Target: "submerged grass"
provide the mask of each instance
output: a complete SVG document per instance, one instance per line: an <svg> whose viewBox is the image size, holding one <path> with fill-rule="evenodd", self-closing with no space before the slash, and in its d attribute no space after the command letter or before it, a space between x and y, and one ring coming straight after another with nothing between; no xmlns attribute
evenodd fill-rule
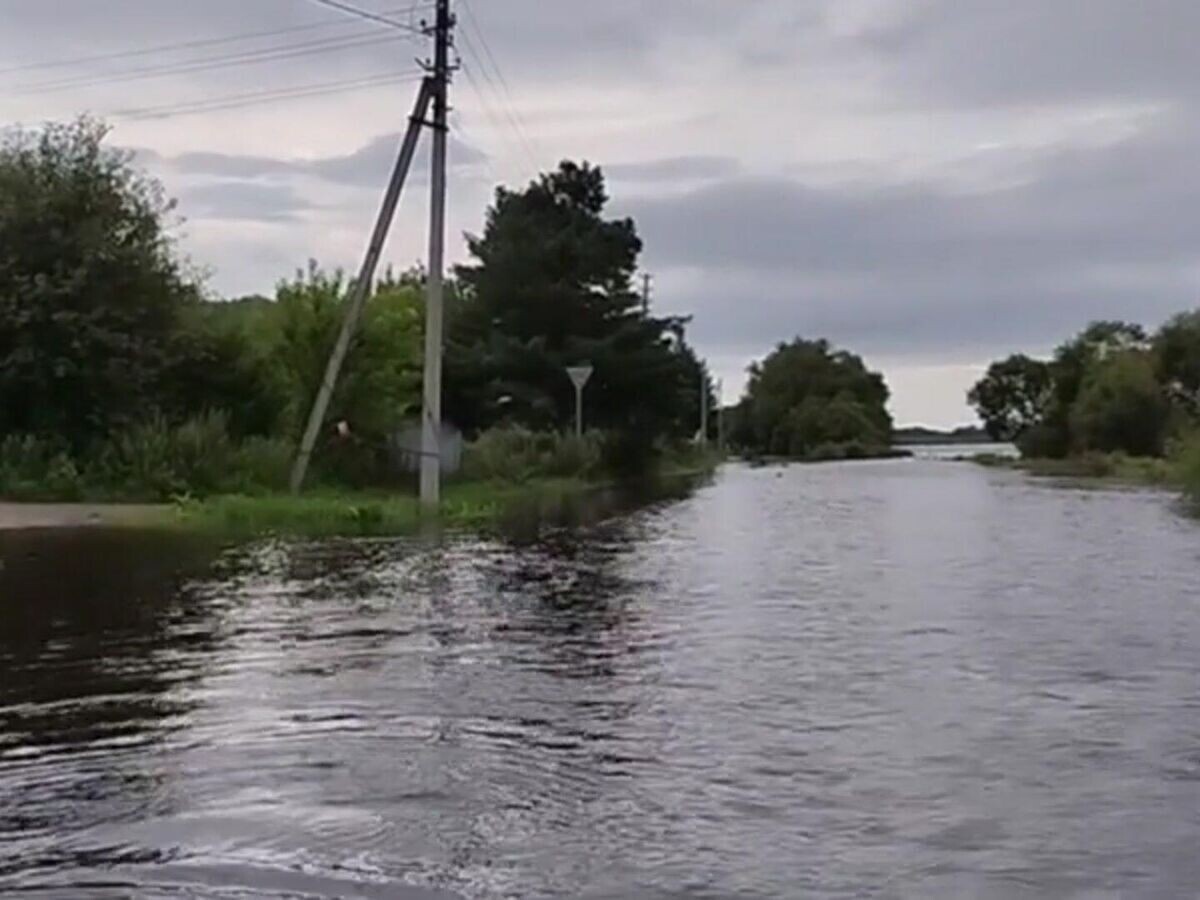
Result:
<svg viewBox="0 0 1200 900"><path fill-rule="evenodd" d="M1008 457L992 454L982 454L965 458L972 462L988 467L1018 470L1037 477L1067 479L1090 479L1132 484L1172 486L1179 483L1179 468L1176 459L1131 457L1121 454L1102 454L1094 453L1061 459Z"/></svg>
<svg viewBox="0 0 1200 900"><path fill-rule="evenodd" d="M186 499L176 503L176 521L185 528L237 535L258 534L325 535L400 534L414 531L425 520L453 526L483 525L498 520L511 512L540 509L595 489L598 485L577 478L535 479L518 484L497 481L453 483L446 486L437 516L424 515L415 496L380 492L316 492L295 496L281 493L263 496L225 495L199 500Z"/></svg>
<svg viewBox="0 0 1200 900"><path fill-rule="evenodd" d="M1181 486L1186 503L1193 514L1200 517L1200 434L1195 434L1180 444L1175 450L1174 457L1176 463L1178 480Z"/></svg>
<svg viewBox="0 0 1200 900"><path fill-rule="evenodd" d="M392 534L410 532L429 522L453 526L487 525L512 516L552 516L575 501L617 484L600 464L602 444L598 436L579 438L514 431L498 432L472 445L463 474L445 484L442 503L436 514L424 514L415 496L401 489L320 486L297 497L285 491L291 449L282 441L249 441L237 446L228 439L222 419L212 416L174 429L159 420L122 436L80 469L58 446L35 438L10 438L0 442L0 498L29 502L78 501L104 502L166 501L142 518L148 525L241 536L265 534L320 535ZM688 445L665 447L639 479L644 484L710 473L720 461L718 454Z"/></svg>
<svg viewBox="0 0 1200 900"><path fill-rule="evenodd" d="M972 462L988 467L1014 469L1038 477L1077 480L1094 480L1119 485L1137 485L1170 488L1181 491L1187 510L1194 515L1200 516L1200 431L1177 439L1169 448L1167 456L1162 458L1133 457L1120 453L1089 453L1063 459L1013 458L990 454L982 454L967 458Z"/></svg>
<svg viewBox="0 0 1200 900"><path fill-rule="evenodd" d="M645 478L632 482L574 476L449 481L444 487L441 505L436 515L424 515L417 498L410 494L380 491L314 491L295 496L284 493L257 495L220 495L202 499L182 498L175 502L175 523L183 528L237 536L272 534L299 536L378 535L409 533L430 522L449 527L484 527L517 518L538 518L555 515L582 501L606 492L655 497L673 484L690 483L712 473L722 458L714 452L699 451L673 454Z"/></svg>

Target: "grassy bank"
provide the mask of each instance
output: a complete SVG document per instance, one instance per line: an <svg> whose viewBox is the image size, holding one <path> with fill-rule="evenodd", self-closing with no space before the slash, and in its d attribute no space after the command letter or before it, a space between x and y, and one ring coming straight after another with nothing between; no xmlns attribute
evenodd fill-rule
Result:
<svg viewBox="0 0 1200 900"><path fill-rule="evenodd" d="M1120 454L1103 454L1095 453L1061 459L1008 457L990 454L970 456L963 459L991 468L1003 468L1025 472L1034 476L1047 478L1100 480L1121 483L1162 486L1177 486L1182 484L1182 477L1176 462L1172 459L1131 457Z"/></svg>
<svg viewBox="0 0 1200 900"><path fill-rule="evenodd" d="M1135 485L1170 488L1181 492L1190 511L1200 515L1200 437L1193 436L1174 443L1166 457L1134 457L1121 453L1090 453L1059 459L1037 458L1014 458L985 454L965 458L988 467L1010 469L1025 472L1035 477L1096 481L1122 485Z"/></svg>
<svg viewBox="0 0 1200 900"><path fill-rule="evenodd" d="M1175 454L1175 471L1176 477L1190 511L1200 518L1200 438L1193 438Z"/></svg>
<svg viewBox="0 0 1200 900"><path fill-rule="evenodd" d="M283 493L260 496L222 495L200 500L184 500L173 505L172 526L232 536L278 535L303 536L389 535L410 533L429 523L444 527L488 527L525 522L586 520L599 512L610 512L678 493L678 486L692 484L713 472L714 465L665 467L650 477L633 482L590 480L570 477L530 479L522 482L496 481L453 482L446 485L437 515L425 515L415 495L378 492L318 491L295 496Z"/></svg>
<svg viewBox="0 0 1200 900"><path fill-rule="evenodd" d="M535 466L517 454L495 459L491 465L482 464L486 457L474 452L467 475L444 485L441 505L436 515L425 514L413 494L379 490L318 489L296 496L281 492L251 495L221 494L201 499L186 498L175 502L173 522L183 528L235 535L281 534L310 536L409 533L430 522L449 527L483 527L511 521L561 517L605 494L611 502L625 506L631 498L652 499L675 484L686 483L712 473L720 461L719 455L692 449L665 454L647 474L635 480L616 479L593 467L586 467L587 475L554 473L572 469L570 465ZM495 473L507 469L508 478Z"/></svg>
<svg viewBox="0 0 1200 900"><path fill-rule="evenodd" d="M0 500L39 504L72 503L119 509L121 504L161 504L153 519L178 527L240 534L268 532L306 534L393 533L411 530L425 519L411 490L412 476L402 476L382 453L353 446L324 448L308 492L293 498L286 490L293 449L289 442L277 439L233 440L223 415L208 414L177 426L157 418L84 453L72 453L57 441L12 435L0 442ZM609 434L568 435L508 428L489 431L465 448L461 472L447 483L437 520L454 525L496 521L516 509L534 514L622 480L650 481L712 472L719 458L686 442L646 445Z"/></svg>
<svg viewBox="0 0 1200 900"><path fill-rule="evenodd" d="M425 520L453 526L479 525L494 522L515 511L537 513L596 489L597 484L574 478L535 479L521 483L488 481L447 484L437 516L424 516L416 496L375 491L318 491L295 496L289 494L247 495L220 495L200 500L182 500L175 505L174 523L185 528L235 535L275 534L306 535L397 534L414 531Z"/></svg>

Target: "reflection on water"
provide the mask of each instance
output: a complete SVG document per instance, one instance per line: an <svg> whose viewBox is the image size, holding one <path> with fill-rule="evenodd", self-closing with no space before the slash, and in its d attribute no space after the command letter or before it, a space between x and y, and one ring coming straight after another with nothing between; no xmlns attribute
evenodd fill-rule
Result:
<svg viewBox="0 0 1200 900"><path fill-rule="evenodd" d="M0 536L0 892L38 889L50 897L406 897L591 897L1072 897L1189 895L1200 876L1194 850L1200 807L1200 622L1195 606L1200 532L1157 493L1066 490L953 462L910 461L793 468L732 466L689 498L590 523L519 528L513 537L267 543L222 553L188 540L94 533Z"/></svg>
<svg viewBox="0 0 1200 900"><path fill-rule="evenodd" d="M205 564L209 552L202 545L172 537L92 531L0 533L0 798L0 851L0 878L77 865L84 868L113 860L154 861L162 855L152 848L76 846L69 836L92 825L94 811L102 807L105 817L132 819L152 814L165 786L161 774L142 765L141 756L172 731L183 726L192 707L171 688L199 676L195 662L214 648L213 636L202 616L187 605L182 572Z"/></svg>

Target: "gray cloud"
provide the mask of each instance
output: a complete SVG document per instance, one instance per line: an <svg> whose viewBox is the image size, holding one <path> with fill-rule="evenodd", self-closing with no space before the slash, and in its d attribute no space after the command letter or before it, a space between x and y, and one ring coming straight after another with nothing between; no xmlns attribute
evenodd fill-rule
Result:
<svg viewBox="0 0 1200 900"><path fill-rule="evenodd" d="M400 134L386 134L373 139L361 148L349 154L305 160L261 156L198 152L186 153L164 160L181 173L192 175L212 175L230 178L253 179L310 175L333 183L357 187L379 188L383 185L395 162L401 139ZM461 173L471 170L487 160L486 154L454 138L449 149L451 165ZM423 141L414 160L411 176L414 180L422 179L429 166L429 141Z"/></svg>
<svg viewBox="0 0 1200 900"><path fill-rule="evenodd" d="M612 180L632 182L670 182L726 178L736 175L740 169L740 163L732 157L695 155L670 157L638 162L610 164L602 166L606 176Z"/></svg>
<svg viewBox="0 0 1200 900"><path fill-rule="evenodd" d="M900 82L934 96L968 102L1059 102L1085 99L1100 101L1194 97L1200 92L1194 37L1200 32L1200 5L1190 0L1056 0L1014 3L1001 0L931 0L914 6L911 16L863 35L871 48L882 53Z"/></svg>
<svg viewBox="0 0 1200 900"><path fill-rule="evenodd" d="M476 3L460 12L460 51L479 78L497 57L512 77L549 82L568 72L577 77L654 76L666 58L666 45L679 39L710 38L716 28L724 42L733 42L749 55L764 53L764 39L785 27L816 27L824 5L837 0L817 0L797 8L793 1L759 0L732 6L727 0L656 0L651 10L642 0L608 0L598 3L510 0L503 4ZM221 52L276 47L297 42L378 34L386 29L294 0L204 0L163 0L149 5L143 0L60 0L53 4L13 4L5 10L5 30L35 38L15 45L15 62L95 55L104 49L138 47L324 24L328 29L254 40L180 54L179 59L190 59ZM396 65L397 45L363 46L348 54L317 54L271 65L271 70L312 71L316 60L323 75ZM405 13L413 5L382 0L359 0L359 5L416 23L421 12ZM94 64L96 72L113 72L139 64L129 60ZM58 73L44 70L28 81L50 80ZM238 66L237 72L258 73L262 66ZM405 60L415 54L399 49Z"/></svg>
<svg viewBox="0 0 1200 900"><path fill-rule="evenodd" d="M680 302L697 313L696 332L709 340L766 346L787 333L826 334L865 350L901 355L971 348L991 354L1007 347L1043 347L1066 336L1090 318L1117 316L1152 322L1197 303L1200 274L1200 177L1190 159L1198 140L1190 128L1165 126L1102 150L1062 152L1043 159L1028 182L987 192L954 192L935 184L809 188L787 179L732 180L685 194L631 202L653 266L700 275L680 282Z"/></svg>
<svg viewBox="0 0 1200 900"><path fill-rule="evenodd" d="M481 167L519 184L533 174L509 120L512 106L543 167L562 157L592 159L610 174L615 213L636 215L664 310L696 313L693 335L716 358L757 355L791 333L824 334L857 350L913 360L983 360L1013 348L1047 348L1094 316L1122 316L1152 323L1200 297L1199 64L1192 45L1200 29L1200 5L1193 0L691 0L507 1L462 9L460 46L469 75L456 79L454 101L478 145L456 145L451 231L478 230L487 197ZM153 146L139 158L159 172L204 234L207 258L238 291L259 287L272 252L302 253L315 243L351 262L362 237L348 222L368 217L373 200L356 188L377 190L387 175L398 138L369 127L374 104L339 98L311 108L306 101L256 114L229 118L252 132L225 135L205 117L132 124L138 142ZM5 66L320 23L324 28L217 49L261 48L336 35L373 35L377 30L297 0L108 0L6 5L0 47ZM395 43L105 88L99 76L156 58L114 60L0 76L0 103L10 121L157 104L398 71L422 50L400 37ZM22 100L4 88L82 72L97 73L97 86ZM344 132L362 143L355 152L298 159L290 148L330 147L329 136ZM411 228L396 228L406 256L421 252L424 224L415 205ZM404 6L399 0L358 0L375 10ZM199 49L169 54L177 62L218 51ZM329 208L304 206L311 189ZM427 177L419 160L413 181ZM238 229L245 240L220 239ZM490 71L494 55L505 77Z"/></svg>
<svg viewBox="0 0 1200 900"><path fill-rule="evenodd" d="M179 196L180 208L191 218L280 222L295 221L302 212L311 208L311 203L289 186L266 184L236 180L224 180L188 187Z"/></svg>

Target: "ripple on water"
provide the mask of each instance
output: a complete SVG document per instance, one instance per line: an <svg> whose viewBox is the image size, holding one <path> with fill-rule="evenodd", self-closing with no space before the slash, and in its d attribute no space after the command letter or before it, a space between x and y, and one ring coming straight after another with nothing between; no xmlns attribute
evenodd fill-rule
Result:
<svg viewBox="0 0 1200 900"><path fill-rule="evenodd" d="M1200 880L1194 845L1200 806L1200 622L1195 603L1200 532L1155 493L1062 491L999 472L922 461L788 469L731 468L689 498L590 526L545 529L540 537L268 543L232 551L134 534L0 535L0 892L57 897L397 897L542 898L1186 896Z"/></svg>

